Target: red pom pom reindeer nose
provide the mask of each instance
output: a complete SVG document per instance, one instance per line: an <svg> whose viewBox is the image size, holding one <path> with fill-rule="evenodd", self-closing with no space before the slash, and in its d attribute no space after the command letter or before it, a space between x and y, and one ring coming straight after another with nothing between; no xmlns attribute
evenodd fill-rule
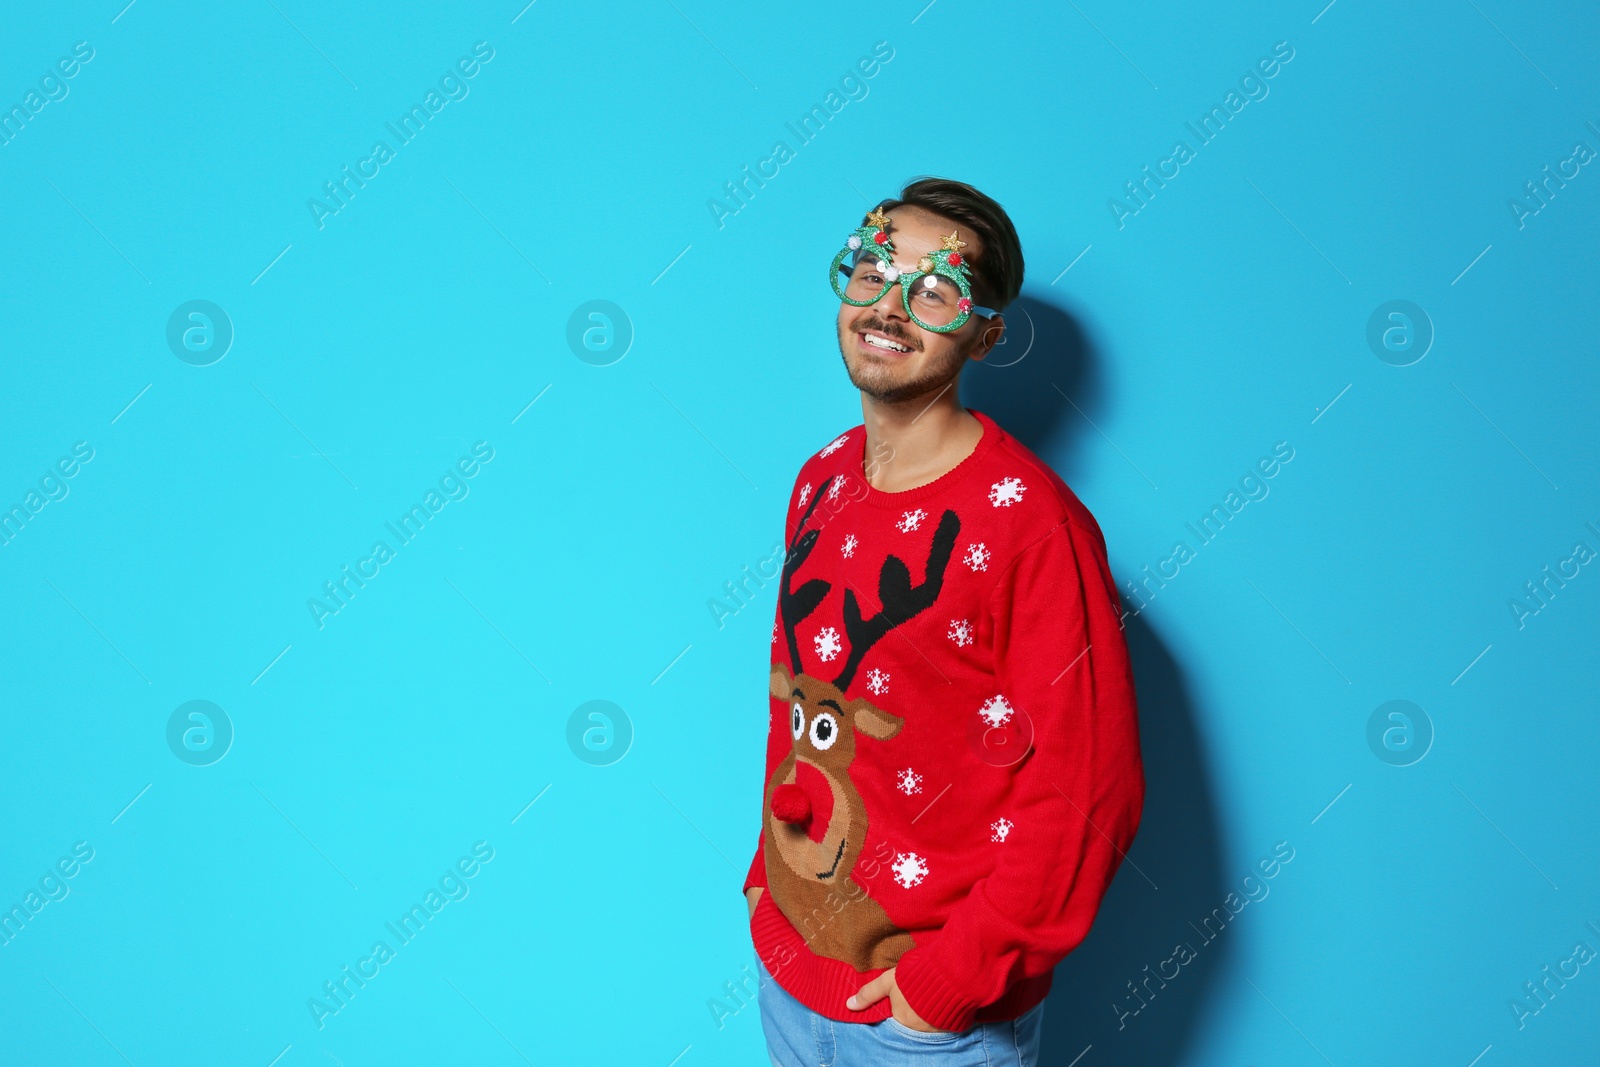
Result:
<svg viewBox="0 0 1600 1067"><path fill-rule="evenodd" d="M804 789L798 784L789 783L780 785L774 790L772 801L772 813L787 824L802 824L809 820L811 813L810 799Z"/></svg>
<svg viewBox="0 0 1600 1067"><path fill-rule="evenodd" d="M829 781L817 767L807 761L799 761L795 770L796 782L777 785L773 792L771 808L774 816L785 823L803 829L811 841L821 841L827 835L834 810L834 795Z"/></svg>

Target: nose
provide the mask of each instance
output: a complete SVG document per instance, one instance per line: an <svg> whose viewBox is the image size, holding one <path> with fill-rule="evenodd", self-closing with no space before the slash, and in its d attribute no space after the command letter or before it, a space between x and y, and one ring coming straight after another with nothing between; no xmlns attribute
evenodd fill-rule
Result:
<svg viewBox="0 0 1600 1067"><path fill-rule="evenodd" d="M803 829L811 840L820 841L826 836L834 810L833 790L827 778L810 762L800 761L796 768L796 782L779 785L773 792L772 811L774 816L784 822Z"/></svg>
<svg viewBox="0 0 1600 1067"><path fill-rule="evenodd" d="M905 312L901 296L901 285L898 280L889 286L883 295L872 307L873 311L883 318L894 318L903 323L909 323L909 319Z"/></svg>
<svg viewBox="0 0 1600 1067"><path fill-rule="evenodd" d="M809 798L801 785L788 783L779 786L774 790L772 801L772 810L774 815L786 823L798 825L807 822L811 815L811 806Z"/></svg>

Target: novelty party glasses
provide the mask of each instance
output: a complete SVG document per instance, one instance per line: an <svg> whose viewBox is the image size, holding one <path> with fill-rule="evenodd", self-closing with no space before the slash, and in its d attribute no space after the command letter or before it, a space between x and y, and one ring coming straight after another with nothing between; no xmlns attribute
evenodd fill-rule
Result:
<svg viewBox="0 0 1600 1067"><path fill-rule="evenodd" d="M909 317L923 329L944 334L960 328L972 314L990 318L1000 313L996 310L974 304L968 279L971 273L959 250L967 244L959 239L957 231L942 239L942 247L920 259L914 272L901 272L893 262L894 248L886 230L890 218L877 208L867 216L867 224L853 231L830 267L831 286L842 301L858 307L876 304L896 281L900 282L903 303Z"/></svg>

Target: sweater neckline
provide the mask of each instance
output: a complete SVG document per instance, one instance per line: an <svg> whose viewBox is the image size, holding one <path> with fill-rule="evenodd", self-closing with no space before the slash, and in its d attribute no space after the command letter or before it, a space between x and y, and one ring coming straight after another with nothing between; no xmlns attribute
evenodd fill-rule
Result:
<svg viewBox="0 0 1600 1067"><path fill-rule="evenodd" d="M865 487L865 495L859 498L861 502L880 508L898 508L947 491L971 475L985 455L997 444L1001 431L994 420L978 409L970 407L965 409L977 418L983 428L983 432L974 450L956 465L930 482L900 492L886 492L873 487L867 480L865 473L865 429L863 423L860 444L854 450L854 469Z"/></svg>

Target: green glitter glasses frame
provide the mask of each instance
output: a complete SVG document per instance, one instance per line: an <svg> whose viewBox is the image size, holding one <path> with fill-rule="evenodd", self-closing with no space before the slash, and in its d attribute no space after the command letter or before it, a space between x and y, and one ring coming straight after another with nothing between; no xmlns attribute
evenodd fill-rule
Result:
<svg viewBox="0 0 1600 1067"><path fill-rule="evenodd" d="M946 333L961 328L974 313L987 319L1000 314L997 310L973 304L969 282L970 272L959 250L967 244L959 239L957 231L942 239L942 247L921 258L916 271L903 273L893 264L894 248L885 228L890 220L886 214L876 209L867 216L867 223L852 232L830 266L830 281L838 298L854 306L869 306L878 302L897 280L901 284L903 305L909 317L929 332Z"/></svg>

